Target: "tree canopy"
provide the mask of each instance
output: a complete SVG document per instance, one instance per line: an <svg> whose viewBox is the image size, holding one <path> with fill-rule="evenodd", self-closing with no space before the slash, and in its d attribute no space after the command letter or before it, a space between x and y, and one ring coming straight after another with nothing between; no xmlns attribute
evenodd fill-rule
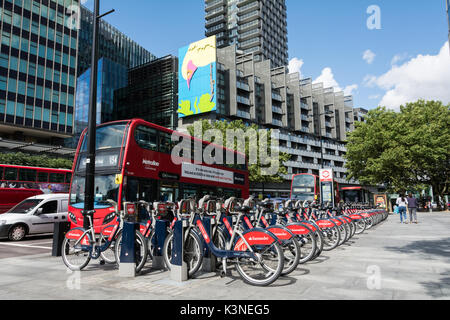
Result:
<svg viewBox="0 0 450 320"><path fill-rule="evenodd" d="M35 167L51 168L60 169L72 169L73 160L62 158L53 158L43 155L31 155L19 152L15 153L4 153L0 154L0 163L2 164L17 165Z"/></svg>
<svg viewBox="0 0 450 320"><path fill-rule="evenodd" d="M263 174L264 167L259 156L257 160L257 163L249 164L248 171L249 169L249 181L255 183L268 183L272 182L279 183L284 181L282 175L287 174L287 169L283 164L291 158L288 154L280 152L278 159L272 157L270 161L278 161L277 165L279 168L277 174L271 175ZM247 125L241 120L231 121L218 121L210 122L207 120L201 120L202 128L202 134L210 129L217 129L221 131L223 136L223 141L217 141L214 136L211 140L203 135L203 140L215 143L222 146L226 146L227 136L227 129L241 130L245 133L252 129L258 132L259 127L255 124ZM259 137L255 137L255 139L246 139L245 147L245 154L247 159L251 158L250 152L252 144L256 144L258 151L261 146ZM267 153L270 159L272 154L271 149L272 143L271 142L272 130L267 130ZM188 127L188 131L191 136L194 136L194 125ZM233 150L244 152L244 150L240 149L236 141L235 141Z"/></svg>
<svg viewBox="0 0 450 320"><path fill-rule="evenodd" d="M354 131L349 134L346 158L347 159L348 179L353 178L368 184L385 184L389 191L400 192L407 190L419 190L427 186L432 186L434 193L442 196L448 192L449 184L450 156L450 106L438 101L427 101L421 100L401 106L399 113L381 106L369 112L366 123L357 123Z"/></svg>

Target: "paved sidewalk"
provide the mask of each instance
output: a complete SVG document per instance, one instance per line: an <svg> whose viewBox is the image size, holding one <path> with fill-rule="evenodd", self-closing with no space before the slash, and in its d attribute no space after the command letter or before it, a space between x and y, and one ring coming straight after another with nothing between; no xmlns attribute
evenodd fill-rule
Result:
<svg viewBox="0 0 450 320"><path fill-rule="evenodd" d="M39 255L0 259L0 300L13 299L132 299L171 300L175 299L204 300L241 300L356 299L375 299L392 300L415 299L450 299L450 213L418 213L419 224L400 224L398 215L391 215L386 222L352 239L350 243L342 246L330 252L325 252L315 261L300 266L291 274L276 281L272 286L255 289L242 282L236 271L232 270L232 277L221 278L215 273L202 274L195 279L180 284L170 280L168 271L158 271L146 269L144 275L132 279L118 278L118 270L108 266L99 266L98 262L92 262L84 271L75 273L66 270L61 258L50 257L48 253Z"/></svg>

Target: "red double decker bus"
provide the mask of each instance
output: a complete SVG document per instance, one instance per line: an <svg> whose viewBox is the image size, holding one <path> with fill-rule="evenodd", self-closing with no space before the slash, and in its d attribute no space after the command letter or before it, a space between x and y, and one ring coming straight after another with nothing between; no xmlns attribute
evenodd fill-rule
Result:
<svg viewBox="0 0 450 320"><path fill-rule="evenodd" d="M300 174L293 175L291 185L291 199L299 200L303 201L307 200L320 202L320 181L319 176L313 174L305 173ZM339 203L340 199L339 189L339 185L337 181L333 180L335 192L335 204Z"/></svg>
<svg viewBox="0 0 450 320"><path fill-rule="evenodd" d="M201 197L207 194L216 195L223 197L235 196L241 198L249 197L249 185L247 165L244 154L211 144L140 119L134 119L125 121L117 121L100 125L96 129L95 194L94 204L96 212L94 216L94 226L98 233L102 225L107 224L113 209L106 199L115 200L121 209L123 202L148 201L175 201L193 196ZM84 224L81 212L84 208L86 166L87 150L87 129L81 136L76 155L73 169L74 173L70 191L69 217L73 227L80 227ZM190 154L181 153L172 159L172 150L178 143L171 141L173 133L193 147L200 145L203 149L209 146L213 146L225 154L223 159L231 155L236 161L231 165L198 163L194 161L194 152L192 147Z"/></svg>
<svg viewBox="0 0 450 320"><path fill-rule="evenodd" d="M0 164L0 214L5 212L28 197L46 193L68 193L70 184L72 171L67 169L56 169L10 165L6 165Z"/></svg>

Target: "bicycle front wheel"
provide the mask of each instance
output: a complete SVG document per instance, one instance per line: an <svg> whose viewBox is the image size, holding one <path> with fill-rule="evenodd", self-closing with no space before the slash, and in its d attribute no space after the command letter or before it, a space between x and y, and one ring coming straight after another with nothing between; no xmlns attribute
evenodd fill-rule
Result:
<svg viewBox="0 0 450 320"><path fill-rule="evenodd" d="M89 264L91 258L90 253L82 250L81 248L81 244L75 245L77 240L65 238L62 245L62 258L64 263L70 270L75 271L80 271L84 268Z"/></svg>
<svg viewBox="0 0 450 320"><path fill-rule="evenodd" d="M283 253L284 257L284 267L282 272L281 275L285 275L289 274L294 271L297 267L300 261L301 253L301 246L297 240L293 237L291 239L282 244Z"/></svg>
<svg viewBox="0 0 450 320"><path fill-rule="evenodd" d="M115 249L114 251L115 242L113 241L107 250L100 253L100 257L108 264L115 264L117 263L116 258ZM100 240L100 246L102 246L109 240L103 235L101 235Z"/></svg>
<svg viewBox="0 0 450 320"><path fill-rule="evenodd" d="M138 273L142 270L147 260L148 252L147 242L143 235L137 230L135 232L135 242L134 246L135 252L135 259L136 267L135 272ZM120 259L122 239L122 232L121 230L116 239L115 244L115 249L116 261L120 264Z"/></svg>
<svg viewBox="0 0 450 320"><path fill-rule="evenodd" d="M188 270L188 275L190 278L198 271L201 266L203 259L203 246L199 236L196 232L191 229L187 235L184 245L183 256L183 261L186 262ZM173 243L173 232L171 232L166 238L163 249L164 260L168 269L171 270L171 262Z"/></svg>
<svg viewBox="0 0 450 320"><path fill-rule="evenodd" d="M329 251L335 248L339 245L340 239L340 233L338 230L336 224L334 227L330 228L325 228L322 230L323 234L323 239L324 243L323 250L325 251Z"/></svg>
<svg viewBox="0 0 450 320"><path fill-rule="evenodd" d="M252 250L256 255L258 259L248 258L240 258L237 260L236 269L246 283L257 286L266 286L271 284L278 279L284 267L284 260L283 251L280 245L276 241L270 245L255 245L251 246Z"/></svg>
<svg viewBox="0 0 450 320"><path fill-rule="evenodd" d="M301 257L299 263L303 264L311 260L315 256L317 248L317 239L313 233L309 232L308 234L302 235L300 236L299 241L301 245Z"/></svg>

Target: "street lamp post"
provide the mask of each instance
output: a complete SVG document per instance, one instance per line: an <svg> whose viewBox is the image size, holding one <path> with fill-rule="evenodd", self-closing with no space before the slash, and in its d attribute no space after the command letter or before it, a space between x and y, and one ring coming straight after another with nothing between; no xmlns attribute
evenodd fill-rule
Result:
<svg viewBox="0 0 450 320"><path fill-rule="evenodd" d="M89 106L88 129L87 138L88 136L87 149L85 188L84 218L83 225L87 230L89 221L86 214L94 209L95 193L95 168L96 146L96 128L97 94L98 56L98 36L99 22L102 17L115 11L114 9L100 16L99 13L100 5L99 0L95 0L94 5L94 16L93 31L92 52L91 66L90 89L90 101Z"/></svg>

